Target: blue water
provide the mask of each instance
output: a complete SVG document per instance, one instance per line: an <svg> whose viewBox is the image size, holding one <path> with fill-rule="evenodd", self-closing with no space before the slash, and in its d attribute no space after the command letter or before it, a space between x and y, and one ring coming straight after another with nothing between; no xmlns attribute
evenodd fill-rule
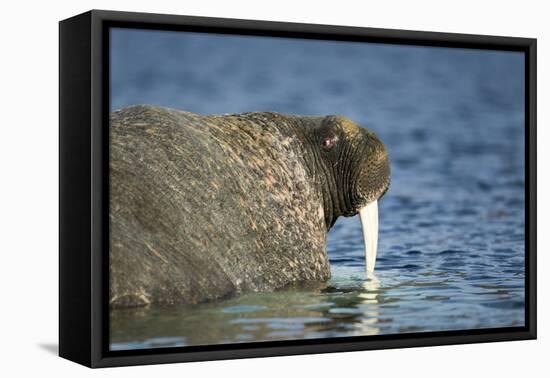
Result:
<svg viewBox="0 0 550 378"><path fill-rule="evenodd" d="M392 165L392 186L380 203L380 240L375 276L366 278L360 222L356 217L339 219L329 234L328 245L332 276L328 283L304 287L294 287L272 293L252 293L217 302L192 306L153 307L111 311L111 346L112 350L224 343L518 326L524 325L525 236L524 231L524 61L521 53L461 49L312 41L117 29L111 33L111 108L140 103L156 104L204 114L267 111L312 115L341 114L375 131L388 148Z"/></svg>

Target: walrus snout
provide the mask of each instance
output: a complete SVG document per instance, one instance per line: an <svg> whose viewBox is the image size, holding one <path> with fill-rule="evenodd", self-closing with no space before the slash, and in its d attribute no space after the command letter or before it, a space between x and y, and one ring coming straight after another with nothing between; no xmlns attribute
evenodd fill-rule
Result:
<svg viewBox="0 0 550 378"><path fill-rule="evenodd" d="M391 173L389 156L385 147L381 140L372 132L365 130L362 139L363 148L360 149L360 156L358 159L358 173L357 182L355 188L355 207L357 210L363 207L367 204L380 198L386 193L389 188L390 182L390 173Z"/></svg>

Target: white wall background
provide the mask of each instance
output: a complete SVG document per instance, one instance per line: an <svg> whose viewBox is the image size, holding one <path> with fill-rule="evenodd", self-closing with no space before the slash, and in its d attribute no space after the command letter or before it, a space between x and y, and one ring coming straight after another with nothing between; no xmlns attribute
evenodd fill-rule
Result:
<svg viewBox="0 0 550 378"><path fill-rule="evenodd" d="M544 275L547 260L545 254L550 242L546 231L549 225L546 216L550 210L550 202L543 194L550 190L546 167L550 154L545 142L550 141L547 127L549 77L545 68L549 66L550 34L547 10L543 1L477 1L465 0L450 2L417 0L385 1L361 1L341 0L328 2L288 0L250 1L243 0L129 1L84 0L71 2L6 1L2 7L0 58L0 89L2 96L0 131L0 226L2 262L0 266L0 375L7 377L47 375L78 377L82 376L137 377L161 376L276 377L311 376L365 376L478 377L488 376L511 377L548 374L549 327L544 318L548 311L548 301L542 301L550 282ZM435 31L532 37L538 38L539 172L539 249L539 341L530 341L331 354L93 370L86 369L56 356L57 334L58 162L58 21L93 8L223 17Z"/></svg>

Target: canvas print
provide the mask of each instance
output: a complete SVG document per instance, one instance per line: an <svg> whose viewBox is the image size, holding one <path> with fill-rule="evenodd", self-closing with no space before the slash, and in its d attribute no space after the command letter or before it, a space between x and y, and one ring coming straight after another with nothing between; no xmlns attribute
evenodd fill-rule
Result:
<svg viewBox="0 0 550 378"><path fill-rule="evenodd" d="M507 51L120 28L109 29L109 348L113 351L226 344L519 327L525 325L525 54Z"/></svg>

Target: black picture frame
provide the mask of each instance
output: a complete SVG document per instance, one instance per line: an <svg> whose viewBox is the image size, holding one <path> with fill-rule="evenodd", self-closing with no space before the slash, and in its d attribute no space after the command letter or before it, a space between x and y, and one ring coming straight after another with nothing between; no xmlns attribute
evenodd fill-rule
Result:
<svg viewBox="0 0 550 378"><path fill-rule="evenodd" d="M471 343L536 339L536 62L536 39L335 26L213 18L93 10L62 21L59 25L59 213L59 356L90 367L100 367L319 353ZM108 314L108 147L109 79L109 28L118 26L135 28L313 39L373 42L380 43L519 51L525 53L525 106L526 260L526 313L525 326L519 327L320 339L200 346L123 351L108 351Z"/></svg>

